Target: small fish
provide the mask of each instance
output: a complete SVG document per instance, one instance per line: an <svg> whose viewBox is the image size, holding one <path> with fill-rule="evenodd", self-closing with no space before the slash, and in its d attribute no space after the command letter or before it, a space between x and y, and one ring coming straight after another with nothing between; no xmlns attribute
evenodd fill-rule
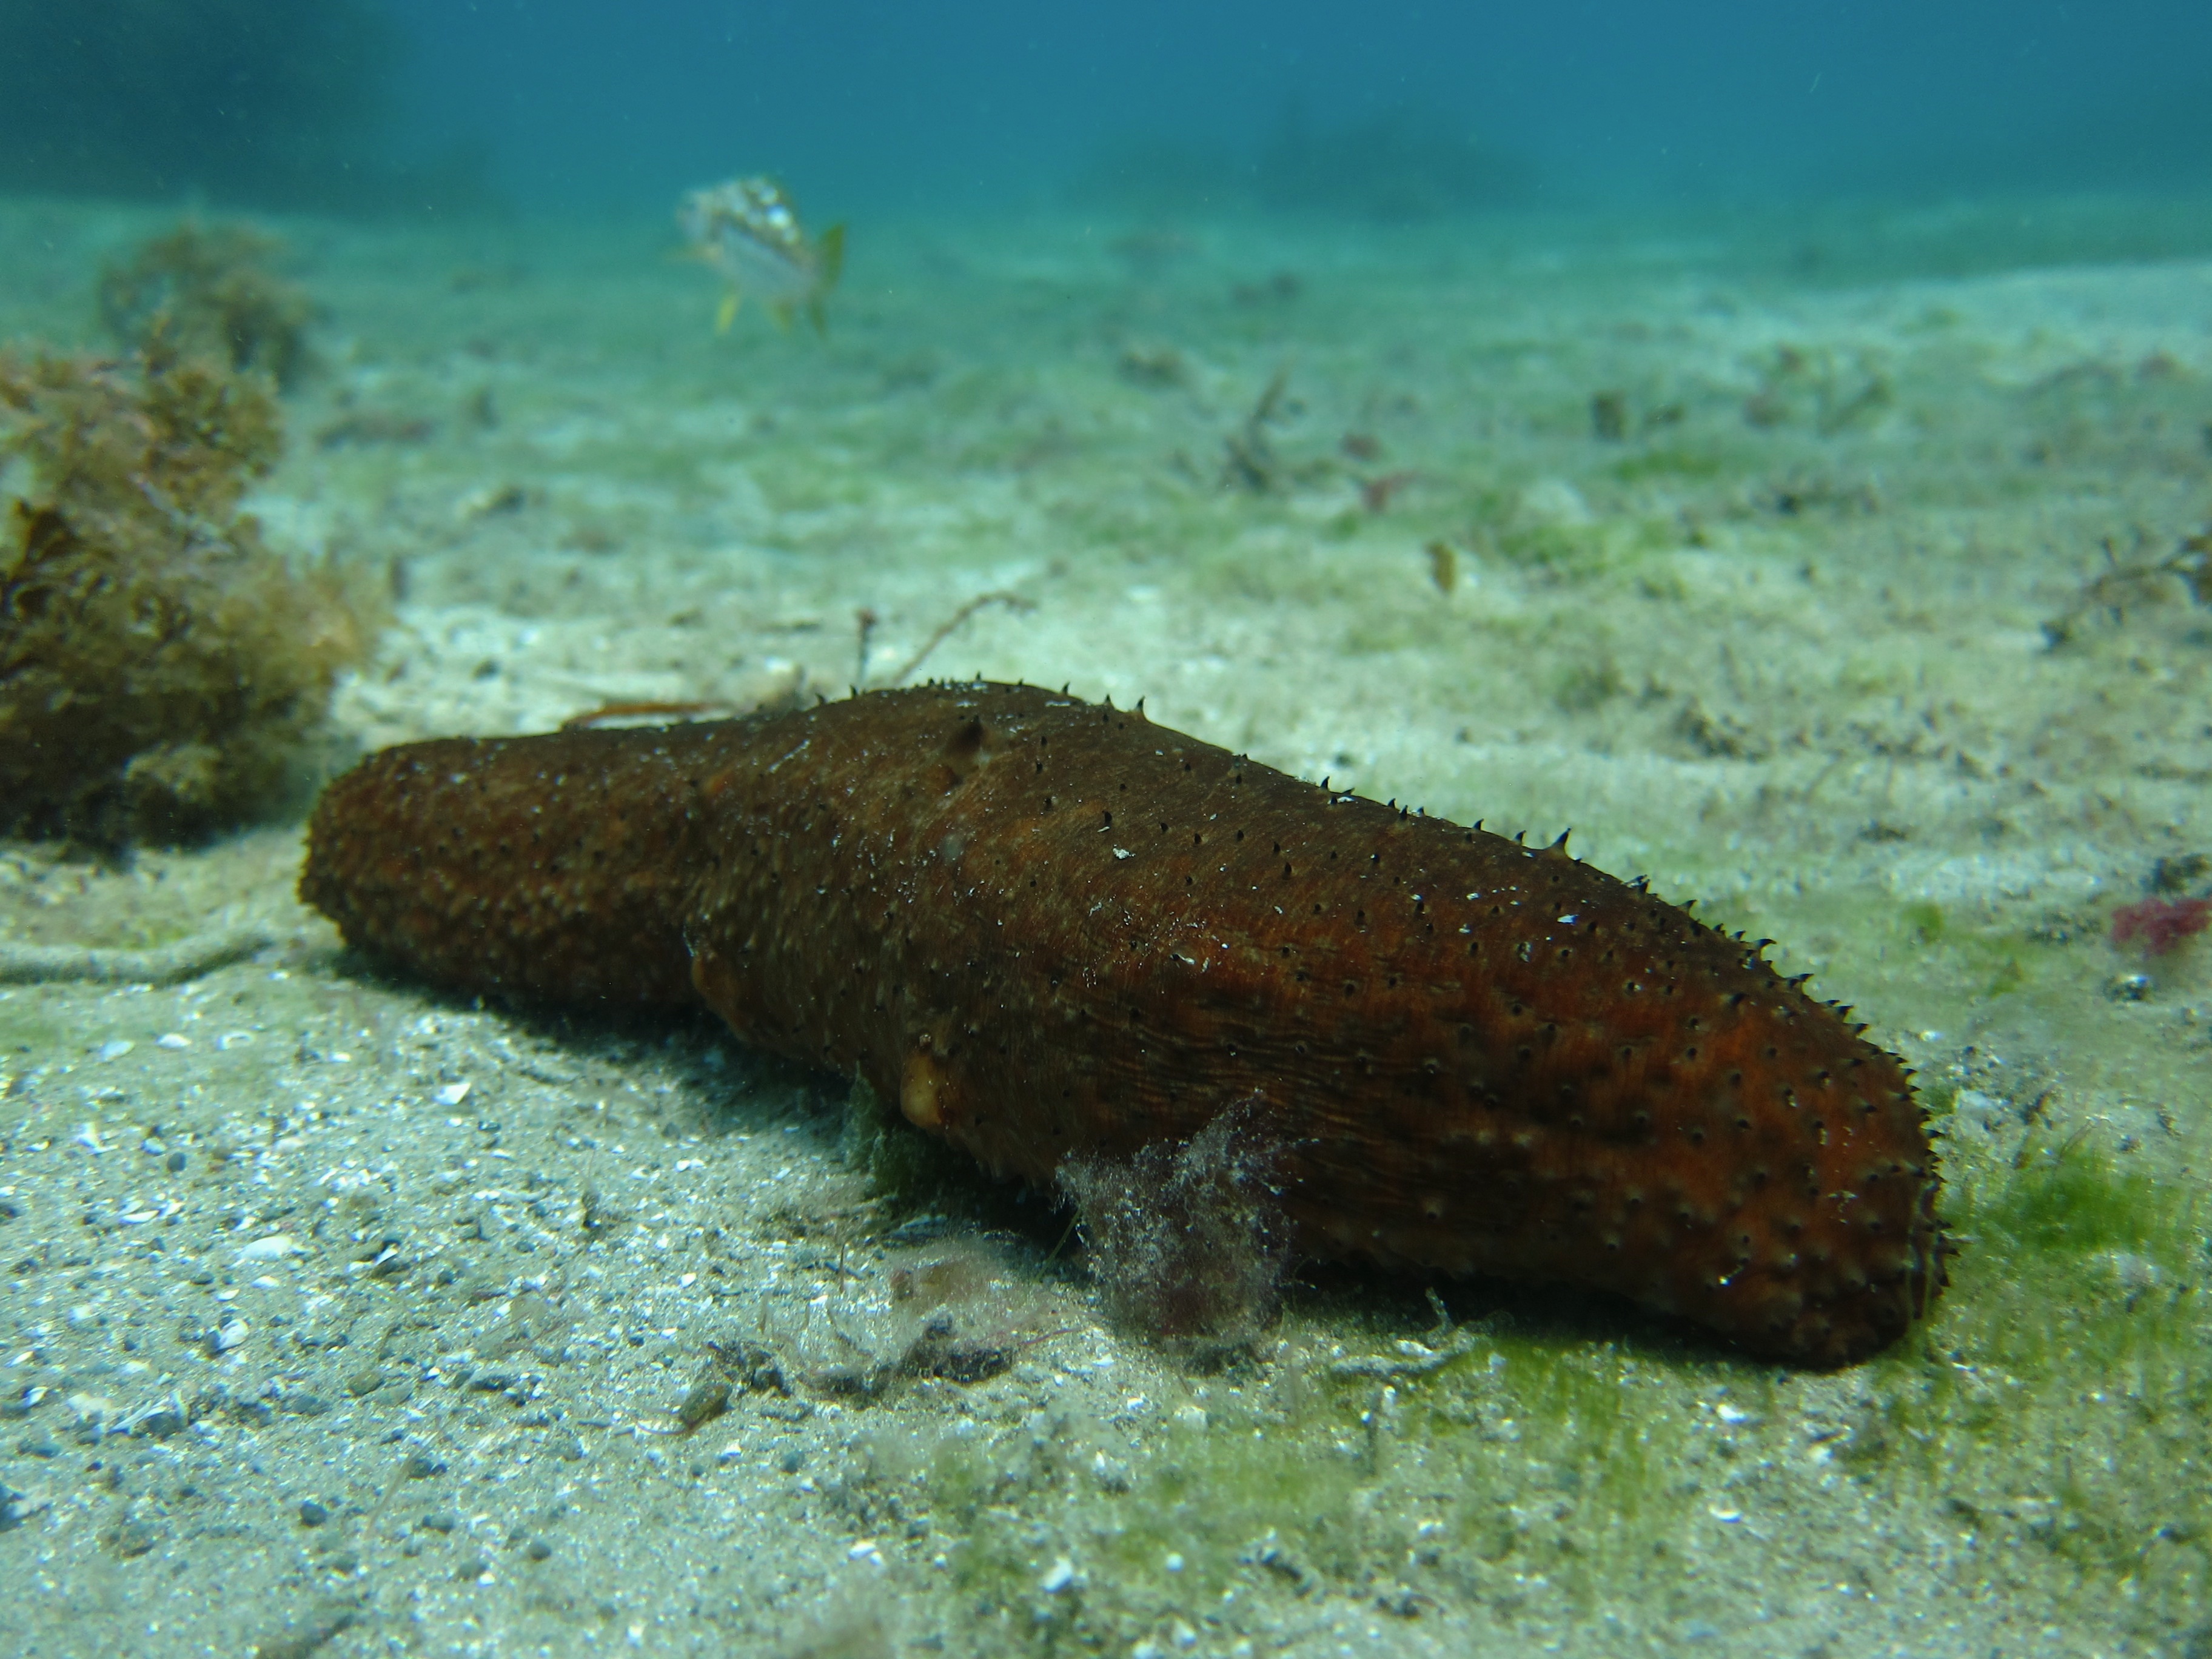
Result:
<svg viewBox="0 0 2212 1659"><path fill-rule="evenodd" d="M691 253L715 268L730 285L717 312L716 333L729 330L747 293L756 295L785 328L795 313L804 309L819 331L825 329L824 302L842 274L845 226L832 225L817 238L810 238L781 184L764 175L736 179L687 192L677 215Z"/></svg>

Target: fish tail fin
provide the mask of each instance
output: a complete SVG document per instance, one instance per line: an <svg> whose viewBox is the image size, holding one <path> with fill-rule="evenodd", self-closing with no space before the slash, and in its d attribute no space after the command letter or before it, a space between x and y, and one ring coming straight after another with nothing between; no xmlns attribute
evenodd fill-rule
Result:
<svg viewBox="0 0 2212 1659"><path fill-rule="evenodd" d="M793 304L787 301L770 303L768 308L780 331L788 333L792 326L794 310Z"/></svg>
<svg viewBox="0 0 2212 1659"><path fill-rule="evenodd" d="M822 293L817 290L809 301L807 308L808 316L818 335L826 337L827 330L826 310Z"/></svg>
<svg viewBox="0 0 2212 1659"><path fill-rule="evenodd" d="M830 227L822 233L817 244L819 274L817 288L817 294L826 294L836 287L841 276L844 260L846 227L842 222Z"/></svg>
<svg viewBox="0 0 2212 1659"><path fill-rule="evenodd" d="M742 303L742 294L735 289L726 293L718 307L715 321L715 331L718 336L726 334L734 322Z"/></svg>

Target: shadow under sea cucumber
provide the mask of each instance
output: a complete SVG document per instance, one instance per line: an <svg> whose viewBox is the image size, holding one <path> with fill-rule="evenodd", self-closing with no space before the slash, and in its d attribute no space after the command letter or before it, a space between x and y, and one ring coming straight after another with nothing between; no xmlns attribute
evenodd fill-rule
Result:
<svg viewBox="0 0 2212 1659"><path fill-rule="evenodd" d="M1048 1188L1064 1161L1188 1141L1231 1105L1254 1112L1279 1145L1282 1212L1299 1255L1601 1289L1702 1324L1762 1356L1818 1366L1860 1359L1899 1337L1945 1282L1927 1122L1900 1062L1737 939L1571 856L1313 786L1122 711L1031 687L966 683L866 694L807 710L674 726L414 743L374 755L328 787L314 814L301 892L363 951L453 989L599 1006L708 1004L747 1042L866 1080L915 1124L963 1147L992 1171Z"/></svg>

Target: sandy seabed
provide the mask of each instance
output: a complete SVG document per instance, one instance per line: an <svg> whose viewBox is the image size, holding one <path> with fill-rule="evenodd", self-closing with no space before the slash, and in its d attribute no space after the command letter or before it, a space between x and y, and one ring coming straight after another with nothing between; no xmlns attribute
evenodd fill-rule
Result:
<svg viewBox="0 0 2212 1659"><path fill-rule="evenodd" d="M1304 776L1548 839L1758 939L1911 1061L1936 1115L1959 1260L1935 1315L1892 1354L1833 1376L1778 1371L1609 1304L1510 1285L1300 1280L1267 1336L1225 1369L1198 1370L1112 1328L1058 1218L981 1192L917 1215L870 1179L842 1082L748 1054L704 1020L639 1026L465 1006L372 972L295 900L296 822L112 867L30 843L0 846L0 946L155 950L220 928L246 945L156 986L16 974L0 1008L0 1647L24 1654L890 1653L2097 1655L2212 1652L2212 1353L2203 1310L2212 946L2149 957L2112 942L2118 906L2212 887L2212 210L2081 201L1638 222L1526 218L1401 228L1042 217L975 226L859 225L826 340L752 315L716 338L714 285L657 226L278 227L321 305L321 370L287 402L290 454L252 504L276 546L391 572L397 621L333 708L340 746L539 729L610 702L753 703L942 672L1070 684ZM167 216L19 201L0 204L0 337L94 346L96 273Z"/></svg>

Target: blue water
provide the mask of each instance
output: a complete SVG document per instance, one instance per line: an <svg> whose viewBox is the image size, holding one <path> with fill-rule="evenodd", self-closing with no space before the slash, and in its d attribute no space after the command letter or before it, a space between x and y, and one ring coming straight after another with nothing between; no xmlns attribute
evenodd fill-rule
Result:
<svg viewBox="0 0 2212 1659"><path fill-rule="evenodd" d="M1294 115L1322 138L1382 116L1411 117L1514 158L1520 191L1563 204L1957 191L2186 187L2212 180L2212 9L2191 1L1898 0L1493 4L1136 0L1117 4L792 0L763 5L681 0L641 7L586 0L389 0L409 42L394 87L401 114L395 144L476 144L498 192L524 208L659 208L681 185L744 170L775 169L811 199L878 211L1048 202L1129 172L1133 154L1215 194L1231 193Z"/></svg>
<svg viewBox="0 0 2212 1659"><path fill-rule="evenodd" d="M1298 207L1386 220L1508 202L1575 208L2112 190L2191 193L2212 179L2212 10L2196 0L1833 0L1449 4L1389 0L1352 5L1242 0L901 3L896 0L662 0L645 5L605 0L0 0L0 191L273 209L660 214L687 184L769 170L825 212L885 217L1109 202L1145 211Z"/></svg>

